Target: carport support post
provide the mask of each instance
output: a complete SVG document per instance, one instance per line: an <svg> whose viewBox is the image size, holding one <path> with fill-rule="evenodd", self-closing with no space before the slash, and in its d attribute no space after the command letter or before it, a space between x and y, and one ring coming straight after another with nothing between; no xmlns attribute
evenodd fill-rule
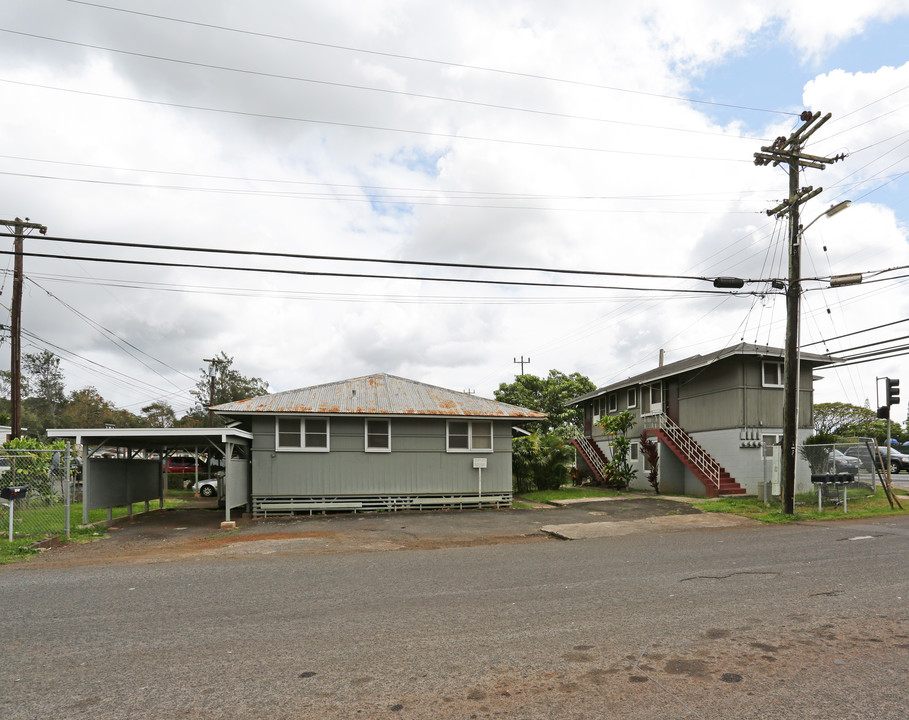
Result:
<svg viewBox="0 0 909 720"><path fill-rule="evenodd" d="M71 446L69 441L66 441L65 446L64 481L64 532L68 540L71 536L71 517Z"/></svg>
<svg viewBox="0 0 909 720"><path fill-rule="evenodd" d="M90 456L87 444L83 441L83 458L82 467L83 501L82 524L86 527L89 523L89 508L91 483L90 478L90 464L89 460Z"/></svg>
<svg viewBox="0 0 909 720"><path fill-rule="evenodd" d="M225 520L221 525L221 530L236 529L236 524L231 521L230 514L231 506L228 497L229 493L227 488L230 471L230 463L233 453L233 443L229 441L225 441L225 472L221 483L219 483L219 495L224 499L225 507Z"/></svg>

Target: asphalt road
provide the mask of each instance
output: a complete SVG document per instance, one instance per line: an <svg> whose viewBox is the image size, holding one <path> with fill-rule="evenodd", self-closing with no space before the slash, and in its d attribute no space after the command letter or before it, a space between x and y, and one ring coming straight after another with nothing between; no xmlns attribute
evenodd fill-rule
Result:
<svg viewBox="0 0 909 720"><path fill-rule="evenodd" d="M647 533L603 538L419 550L314 555L304 550L304 538L214 548L186 560L67 567L9 566L0 568L0 717L12 720L40 718L634 718L854 718L909 718L909 516L879 520Z"/></svg>

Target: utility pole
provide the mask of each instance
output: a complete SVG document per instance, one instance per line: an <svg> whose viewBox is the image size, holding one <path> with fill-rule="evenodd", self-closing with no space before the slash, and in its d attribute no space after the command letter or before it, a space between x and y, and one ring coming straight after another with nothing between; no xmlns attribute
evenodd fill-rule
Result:
<svg viewBox="0 0 909 720"><path fill-rule="evenodd" d="M213 412L212 408L214 404L214 378L213 371L214 365L217 361L214 357L209 359L203 359L203 362L207 362L209 365L209 391L208 414L208 423L209 427L213 427Z"/></svg>
<svg viewBox="0 0 909 720"><path fill-rule="evenodd" d="M14 268L13 291L11 314L11 355L10 370L11 418L10 438L19 438L21 434L21 314L23 279L23 242L25 230L37 230L42 234L46 234L47 228L41 224L29 222L29 218L22 220L18 217L13 220L0 220L0 223L10 228L14 235Z"/></svg>
<svg viewBox="0 0 909 720"><path fill-rule="evenodd" d="M771 164L788 166L789 179L789 197L775 208L766 211L769 216L789 215L789 273L786 293L787 303L786 330L784 358L784 389L782 463L782 513L794 514L794 498L798 423L799 361L799 325L801 288L800 273L801 227L799 223L799 206L819 194L824 188L799 187L799 173L802 168L822 169L846 156L842 155L831 158L809 155L801 152L805 141L832 117L830 113L823 115L805 110L800 117L803 124L788 137L778 137L771 146L762 147L760 152L754 153L754 163L759 166Z"/></svg>
<svg viewBox="0 0 909 720"><path fill-rule="evenodd" d="M513 363L521 365L521 375L525 374L524 373L524 363L528 364L532 361L529 357L525 360L521 354L520 360L515 358Z"/></svg>

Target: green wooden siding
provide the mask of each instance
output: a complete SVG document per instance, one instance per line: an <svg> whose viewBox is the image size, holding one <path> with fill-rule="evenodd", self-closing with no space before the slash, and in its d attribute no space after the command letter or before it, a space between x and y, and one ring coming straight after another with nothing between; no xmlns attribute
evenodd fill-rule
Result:
<svg viewBox="0 0 909 720"><path fill-rule="evenodd" d="M483 492L510 492L512 487L511 468L511 420L493 420L493 452L446 452L446 420L441 418L390 418L391 452L365 452L365 417L332 417L330 421L330 452L276 451L275 446L275 421L273 416L252 419L253 495L323 495L416 494L454 492L477 492L478 472L473 466L473 457L487 458L487 467L482 472Z"/></svg>

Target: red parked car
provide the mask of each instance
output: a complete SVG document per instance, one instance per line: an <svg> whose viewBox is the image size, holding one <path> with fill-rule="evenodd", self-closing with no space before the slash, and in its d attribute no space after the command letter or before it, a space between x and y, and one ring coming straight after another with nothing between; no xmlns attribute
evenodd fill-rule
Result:
<svg viewBox="0 0 909 720"><path fill-rule="evenodd" d="M197 467L202 470L201 466L198 465L193 457L178 456L174 456L164 460L164 471L168 473L195 473Z"/></svg>

